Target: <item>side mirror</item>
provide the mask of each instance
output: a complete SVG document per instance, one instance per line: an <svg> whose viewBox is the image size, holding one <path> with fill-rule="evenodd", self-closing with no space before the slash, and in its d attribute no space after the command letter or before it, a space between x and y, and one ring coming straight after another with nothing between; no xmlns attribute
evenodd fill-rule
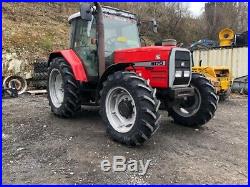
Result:
<svg viewBox="0 0 250 187"><path fill-rule="evenodd" d="M82 3L80 6L80 15L83 20L87 21L91 21L92 19L92 6L90 4L86 3Z"/></svg>
<svg viewBox="0 0 250 187"><path fill-rule="evenodd" d="M156 33L158 32L157 25L157 23L155 19L152 19L153 27L153 32Z"/></svg>

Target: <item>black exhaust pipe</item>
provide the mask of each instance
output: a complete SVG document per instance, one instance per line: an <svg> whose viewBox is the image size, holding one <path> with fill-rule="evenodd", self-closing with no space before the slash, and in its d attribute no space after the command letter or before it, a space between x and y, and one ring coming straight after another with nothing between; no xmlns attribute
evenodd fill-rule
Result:
<svg viewBox="0 0 250 187"><path fill-rule="evenodd" d="M97 42L98 48L98 52L99 70L99 77L101 77L104 72L106 67L105 66L105 61L104 38L104 30L103 15L102 8L99 2L94 2L95 7L96 5L97 17L96 15L97 23L97 27L98 43Z"/></svg>

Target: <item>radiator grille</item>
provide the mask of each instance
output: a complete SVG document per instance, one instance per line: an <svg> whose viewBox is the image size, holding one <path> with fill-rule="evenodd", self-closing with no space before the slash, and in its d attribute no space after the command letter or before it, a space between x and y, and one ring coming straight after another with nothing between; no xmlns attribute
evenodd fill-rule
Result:
<svg viewBox="0 0 250 187"><path fill-rule="evenodd" d="M191 66L190 52L188 51L175 51L175 74L174 72L175 77L174 80L173 85L187 85L189 82L191 74L190 70Z"/></svg>

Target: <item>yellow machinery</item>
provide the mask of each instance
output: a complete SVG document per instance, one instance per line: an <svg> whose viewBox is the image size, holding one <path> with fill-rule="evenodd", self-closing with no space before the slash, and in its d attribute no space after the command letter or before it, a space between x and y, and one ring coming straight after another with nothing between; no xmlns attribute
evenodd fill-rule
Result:
<svg viewBox="0 0 250 187"><path fill-rule="evenodd" d="M208 79L209 79L215 88L216 90L217 95L219 96L220 100L224 100L227 99L230 94L231 90L232 78L229 68L224 66L201 66L201 62L200 60L199 66L193 66L191 71L196 72L202 74ZM222 29L219 33L219 41L220 47L227 47L232 46L233 40L234 42L235 35L234 31L228 28L224 28L226 29Z"/></svg>
<svg viewBox="0 0 250 187"><path fill-rule="evenodd" d="M219 33L219 37L220 47L226 47L231 46L233 41L235 37L235 35L234 31L228 28L224 28L226 29L222 29Z"/></svg>
<svg viewBox="0 0 250 187"><path fill-rule="evenodd" d="M229 68L221 66L210 67L208 66L195 66L193 67L192 68L192 72L194 72L202 74L209 80L210 80L214 87L215 87L217 95L218 95L221 101L227 99L231 91L231 83L232 83L231 79L231 75L229 69Z"/></svg>

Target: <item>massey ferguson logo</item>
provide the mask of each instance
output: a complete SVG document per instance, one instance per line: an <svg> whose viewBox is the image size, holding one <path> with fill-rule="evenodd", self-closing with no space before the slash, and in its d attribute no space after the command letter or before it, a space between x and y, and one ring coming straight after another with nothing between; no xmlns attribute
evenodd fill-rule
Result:
<svg viewBox="0 0 250 187"><path fill-rule="evenodd" d="M161 57L160 54L156 54L155 58L156 60L160 60Z"/></svg>

